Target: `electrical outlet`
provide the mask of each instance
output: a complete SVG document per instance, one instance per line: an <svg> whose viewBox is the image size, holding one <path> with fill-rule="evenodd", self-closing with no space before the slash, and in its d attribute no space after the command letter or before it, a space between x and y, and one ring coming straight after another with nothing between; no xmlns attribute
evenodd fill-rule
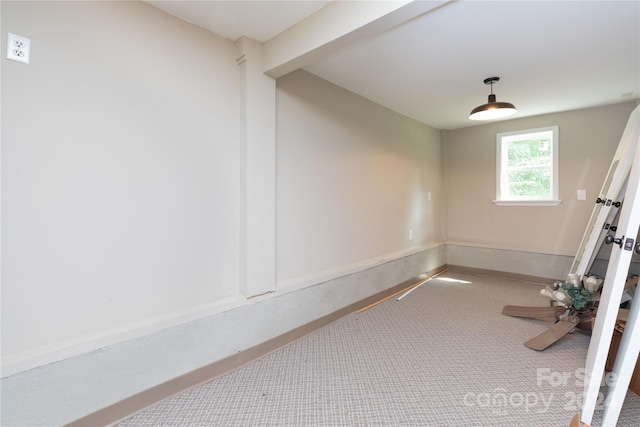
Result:
<svg viewBox="0 0 640 427"><path fill-rule="evenodd" d="M30 39L10 33L8 33L7 40L7 59L19 62L26 64L29 64L30 45Z"/></svg>

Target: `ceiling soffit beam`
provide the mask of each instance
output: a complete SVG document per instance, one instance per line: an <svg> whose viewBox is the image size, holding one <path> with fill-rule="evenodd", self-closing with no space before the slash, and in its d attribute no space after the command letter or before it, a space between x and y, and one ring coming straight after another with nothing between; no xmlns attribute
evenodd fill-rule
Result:
<svg viewBox="0 0 640 427"><path fill-rule="evenodd" d="M277 78L310 64L317 59L354 44L365 41L382 32L455 1L454 0L418 1L334 1L276 36L264 44L265 73L273 78Z"/></svg>

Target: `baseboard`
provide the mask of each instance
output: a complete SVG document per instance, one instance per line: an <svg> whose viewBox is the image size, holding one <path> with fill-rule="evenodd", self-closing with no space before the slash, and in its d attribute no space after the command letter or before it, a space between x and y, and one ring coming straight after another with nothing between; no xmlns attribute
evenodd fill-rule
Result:
<svg viewBox="0 0 640 427"><path fill-rule="evenodd" d="M289 292L293 292L315 284L326 282L336 278L360 272L390 262L413 255L444 246L443 241L434 243L417 246L407 249L386 254L347 265L313 274L279 282L277 284L277 288L274 295L281 295Z"/></svg>
<svg viewBox="0 0 640 427"><path fill-rule="evenodd" d="M110 329L104 330L29 350L23 353L13 354L0 359L0 377L4 378L79 355L84 354L172 327L228 311L264 299L299 291L311 286L341 277L357 273L437 248L442 247L443 243L433 243L387 254L316 274L277 283L277 288L275 292L248 300L244 296L236 295L223 298L204 304L177 311Z"/></svg>
<svg viewBox="0 0 640 427"><path fill-rule="evenodd" d="M547 278L553 278L552 282L564 279L569 272L573 261L573 257L564 255L538 253L496 248L475 246L464 244L454 244L447 242L446 249L446 259L448 264L473 268L484 269L501 272L508 272L518 275Z"/></svg>
<svg viewBox="0 0 640 427"><path fill-rule="evenodd" d="M245 365L265 356L309 335L347 315L407 288L445 269L444 265L414 277L385 290L338 310L243 351L207 365L129 397L67 424L66 427L103 426L110 426L122 421L164 400L240 368Z"/></svg>
<svg viewBox="0 0 640 427"><path fill-rule="evenodd" d="M26 352L5 357L0 362L2 379L17 374L42 366L87 353L116 344L150 334L154 332L227 311L247 304L247 299L239 295L234 295L205 304L174 312L119 327L82 336L34 349Z"/></svg>
<svg viewBox="0 0 640 427"><path fill-rule="evenodd" d="M447 264L447 269L451 272L457 272L485 276L498 277L518 281L534 283L544 285L552 284L559 279L557 278L547 278L538 276L515 273L496 270L478 268Z"/></svg>

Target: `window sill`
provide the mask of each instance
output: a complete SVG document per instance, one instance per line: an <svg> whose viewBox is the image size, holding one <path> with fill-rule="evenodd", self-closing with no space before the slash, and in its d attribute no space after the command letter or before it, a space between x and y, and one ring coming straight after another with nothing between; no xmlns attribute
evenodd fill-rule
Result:
<svg viewBox="0 0 640 427"><path fill-rule="evenodd" d="M562 200L494 200L493 202L498 206L556 206L560 204Z"/></svg>

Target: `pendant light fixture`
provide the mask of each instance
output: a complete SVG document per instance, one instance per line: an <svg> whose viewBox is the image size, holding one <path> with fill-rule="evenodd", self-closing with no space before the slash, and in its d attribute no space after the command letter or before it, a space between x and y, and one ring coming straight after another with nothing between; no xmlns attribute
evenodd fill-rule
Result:
<svg viewBox="0 0 640 427"><path fill-rule="evenodd" d="M507 117L518 112L513 104L505 102L496 102L496 97L493 93L493 84L498 82L501 78L497 77L491 77L484 80L484 84L491 85L491 93L488 98L488 103L484 104L473 109L469 115L469 119L474 120L490 120Z"/></svg>

